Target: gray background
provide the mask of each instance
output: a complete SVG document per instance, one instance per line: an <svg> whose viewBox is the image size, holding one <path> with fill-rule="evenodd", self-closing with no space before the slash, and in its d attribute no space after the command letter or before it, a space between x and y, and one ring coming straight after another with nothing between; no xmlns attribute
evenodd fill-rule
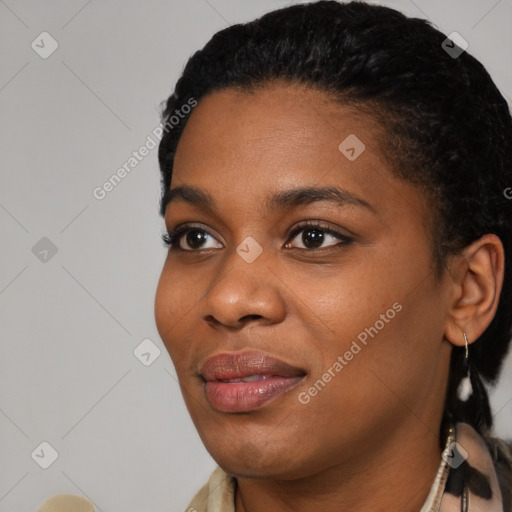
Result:
<svg viewBox="0 0 512 512"><path fill-rule="evenodd" d="M159 103L169 95L188 57L220 29L237 22L246 21L289 2L274 0L254 1L242 0L134 1L76 0L70 1L0 0L0 93L1 153L0 222L2 245L0 285L1 366L0 371L0 512L34 512L44 499L59 492L86 495L102 512L181 511L216 466L202 445L184 407L172 364L156 331L153 314L154 293L166 252L160 241L164 223L158 215L159 177L155 148L101 201L92 195L145 142L159 122ZM469 43L468 51L483 62L503 94L512 97L512 3L508 0L439 1L397 0L380 2L413 16L429 18L443 33L459 32ZM512 360L509 356L500 384L492 396L498 435L512 436ZM30 45L45 30L59 43L56 52L43 60ZM145 339L153 340L144 362L136 358L133 351ZM47 441L59 455L47 470L39 466L52 457L42 441ZM58 250L53 256L49 245L46 236ZM154 360L158 347L162 354Z"/></svg>

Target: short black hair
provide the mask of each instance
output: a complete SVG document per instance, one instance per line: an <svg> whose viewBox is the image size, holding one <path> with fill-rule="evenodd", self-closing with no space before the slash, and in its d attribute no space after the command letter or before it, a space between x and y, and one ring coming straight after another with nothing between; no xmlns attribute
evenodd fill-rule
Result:
<svg viewBox="0 0 512 512"><path fill-rule="evenodd" d="M191 109L185 109L178 119L176 115L192 99L198 101L211 92L227 88L249 91L277 80L299 83L332 94L341 104L358 106L362 112L370 113L383 129L385 156L395 176L422 188L432 199L432 227L433 265L440 276L449 255L455 254L486 233L495 233L504 245L506 261L504 283L495 317L484 333L470 346L469 357L474 394L466 404L458 401L456 391L464 371L464 347L453 347L443 421L466 421L482 432L492 428L492 416L486 389L479 376L489 383L495 383L510 344L512 323L512 201L505 192L512 186L512 121L508 105L481 63L464 50L458 57L446 50L454 45L427 20L408 17L392 8L360 2L317 1L278 9L248 23L233 25L215 34L207 44L190 58L163 110L162 122L166 128L159 147L162 192L159 213L164 216L172 176L174 156Z"/></svg>

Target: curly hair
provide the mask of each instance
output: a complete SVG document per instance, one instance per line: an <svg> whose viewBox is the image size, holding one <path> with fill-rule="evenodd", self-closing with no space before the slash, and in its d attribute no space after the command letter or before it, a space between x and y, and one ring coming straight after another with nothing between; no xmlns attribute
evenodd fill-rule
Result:
<svg viewBox="0 0 512 512"><path fill-rule="evenodd" d="M482 433L489 433L493 423L485 382L495 384L508 349L512 332L512 203L505 192L512 184L512 119L506 102L482 64L464 50L456 59L442 47L447 37L426 20L408 17L392 8L360 2L319 1L275 10L249 23L233 25L215 34L207 44L190 58L163 110L162 122L166 127L159 148L162 191L160 214L164 216L177 146L190 114L175 116L192 99L196 102L213 91L231 87L249 92L277 80L299 83L325 92L344 105L353 105L376 120L382 128L384 155L396 177L419 187L428 194L432 205L431 233L433 266L439 278L446 266L447 258L487 233L494 233L501 239L505 250L505 277L497 311L488 328L469 348L469 359L474 393L466 403L458 400L456 391L464 372L464 347L453 347L443 421L466 421Z"/></svg>

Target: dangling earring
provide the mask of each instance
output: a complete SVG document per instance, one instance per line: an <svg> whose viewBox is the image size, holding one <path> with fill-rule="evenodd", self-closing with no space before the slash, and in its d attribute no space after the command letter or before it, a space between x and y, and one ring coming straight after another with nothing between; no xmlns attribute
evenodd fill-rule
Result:
<svg viewBox="0 0 512 512"><path fill-rule="evenodd" d="M468 349L468 340L467 336L465 332L463 332L464 337L465 341L465 350L464 371L465 376L462 378L457 390L457 396L460 401L465 402L469 399L473 392L470 376L469 358Z"/></svg>

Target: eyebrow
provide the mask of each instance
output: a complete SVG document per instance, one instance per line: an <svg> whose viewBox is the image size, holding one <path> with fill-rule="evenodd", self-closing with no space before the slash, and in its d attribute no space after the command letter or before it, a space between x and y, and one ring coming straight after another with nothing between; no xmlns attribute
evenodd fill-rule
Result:
<svg viewBox="0 0 512 512"><path fill-rule="evenodd" d="M265 202L268 211L288 211L300 206L322 201L330 202L338 206L343 206L350 205L362 207L377 215L377 210L366 201L358 197L349 191L330 186L328 187L307 187L295 188L278 192L267 198ZM182 185L171 189L167 190L164 197L164 204L166 208L170 203L181 202L185 202L200 208L209 210L218 216L216 203L212 195L202 189L192 186Z"/></svg>

